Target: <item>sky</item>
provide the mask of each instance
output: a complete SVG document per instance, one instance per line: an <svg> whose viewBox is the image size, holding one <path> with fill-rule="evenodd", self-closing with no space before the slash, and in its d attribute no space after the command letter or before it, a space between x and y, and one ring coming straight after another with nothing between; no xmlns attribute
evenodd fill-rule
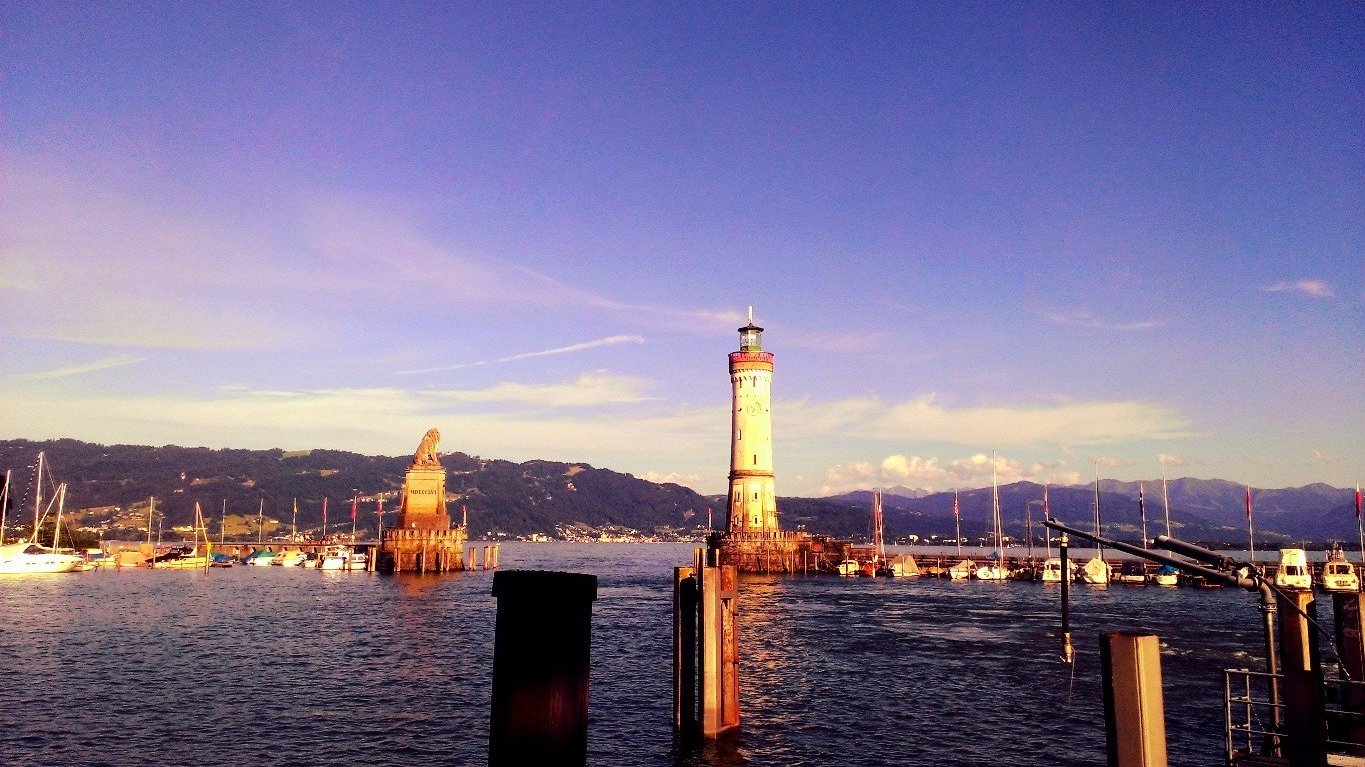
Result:
<svg viewBox="0 0 1365 767"><path fill-rule="evenodd" d="M881 485L944 490L1025 479L1058 483L1193 476L1271 487L1360 482L1365 401L1365 6L1357 3L226 3L33 3L0 9L0 437L410 455L428 427L441 429L441 449L500 459L577 461L717 494L727 485L730 385L726 365L750 305L774 359L774 458L779 494L816 496Z"/></svg>

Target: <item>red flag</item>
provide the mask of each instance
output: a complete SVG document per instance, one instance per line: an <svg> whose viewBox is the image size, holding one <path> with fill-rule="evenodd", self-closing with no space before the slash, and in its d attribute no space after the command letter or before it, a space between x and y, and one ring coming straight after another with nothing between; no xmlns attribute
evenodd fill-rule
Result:
<svg viewBox="0 0 1365 767"><path fill-rule="evenodd" d="M352 503L350 516L353 522L356 518L358 506L358 497L354 497Z"/></svg>
<svg viewBox="0 0 1365 767"><path fill-rule="evenodd" d="M1252 517L1252 497L1250 488L1247 486L1245 494L1245 503L1247 519L1250 521Z"/></svg>
<svg viewBox="0 0 1365 767"><path fill-rule="evenodd" d="M1362 493L1359 485L1357 485L1355 496L1355 514L1359 520L1362 514Z"/></svg>
<svg viewBox="0 0 1365 767"><path fill-rule="evenodd" d="M376 514L382 516L383 508L383 499L379 498L377 503L377 507Z"/></svg>
<svg viewBox="0 0 1365 767"><path fill-rule="evenodd" d="M328 503L328 498L325 497L323 504L322 513L324 529L325 529L327 523Z"/></svg>

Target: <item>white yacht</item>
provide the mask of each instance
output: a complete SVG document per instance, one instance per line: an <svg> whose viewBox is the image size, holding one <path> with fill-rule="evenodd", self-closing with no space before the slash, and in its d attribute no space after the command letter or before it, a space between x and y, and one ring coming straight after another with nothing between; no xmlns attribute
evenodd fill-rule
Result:
<svg viewBox="0 0 1365 767"><path fill-rule="evenodd" d="M45 546L29 542L20 542L0 546L0 574L47 573L61 573L78 571L85 564L82 556L58 552Z"/></svg>
<svg viewBox="0 0 1365 767"><path fill-rule="evenodd" d="M1311 574L1307 565L1304 549L1289 548L1280 550L1280 560L1275 577L1275 585L1281 588L1308 590L1312 588Z"/></svg>

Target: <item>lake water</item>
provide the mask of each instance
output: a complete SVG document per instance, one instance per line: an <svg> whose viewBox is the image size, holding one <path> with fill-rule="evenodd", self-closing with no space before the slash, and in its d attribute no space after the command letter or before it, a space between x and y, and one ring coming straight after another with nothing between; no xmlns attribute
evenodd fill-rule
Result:
<svg viewBox="0 0 1365 767"><path fill-rule="evenodd" d="M796 765L800 764L1103 765L1104 733L1098 634L1132 629L1161 635L1170 764L1209 767L1222 763L1222 668L1262 667L1256 595L1244 591L1077 586L1073 591L1074 668L1060 663L1059 588L1042 584L870 579L748 577L741 581L741 734L725 743L696 751L676 745L671 730L671 567L691 561L688 544L503 544L502 569L543 569L593 573L600 579L593 617L589 750L594 765ZM16 766L149 764L486 765L495 600L490 595L491 573L411 576L238 567L208 573L130 570L0 580L0 763Z"/></svg>

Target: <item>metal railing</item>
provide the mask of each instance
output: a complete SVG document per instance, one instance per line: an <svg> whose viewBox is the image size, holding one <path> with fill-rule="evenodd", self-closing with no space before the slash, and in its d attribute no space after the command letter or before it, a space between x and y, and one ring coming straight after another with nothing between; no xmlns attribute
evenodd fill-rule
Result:
<svg viewBox="0 0 1365 767"><path fill-rule="evenodd" d="M1242 669L1224 669L1225 756L1227 765L1235 765L1253 755L1278 756L1289 742L1291 736L1276 730L1272 722L1284 720L1284 704L1271 702L1271 689L1274 683L1283 683L1283 675ZM1324 681L1324 741L1326 753L1365 757L1365 682L1347 681L1338 678Z"/></svg>

